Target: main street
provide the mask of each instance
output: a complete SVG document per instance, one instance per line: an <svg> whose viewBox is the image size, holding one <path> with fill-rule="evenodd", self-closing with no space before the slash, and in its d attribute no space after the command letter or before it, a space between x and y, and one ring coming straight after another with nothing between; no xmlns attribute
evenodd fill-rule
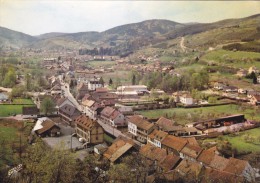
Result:
<svg viewBox="0 0 260 183"><path fill-rule="evenodd" d="M81 106L71 93L70 90L69 84L65 83L66 82L61 82L61 88L64 93L64 96L68 98L74 105L79 111L83 112L82 108Z"/></svg>

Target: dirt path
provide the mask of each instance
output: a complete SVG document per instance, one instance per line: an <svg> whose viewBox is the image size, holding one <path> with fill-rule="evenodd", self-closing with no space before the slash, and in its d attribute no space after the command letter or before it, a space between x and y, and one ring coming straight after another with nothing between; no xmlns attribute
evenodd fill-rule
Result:
<svg viewBox="0 0 260 183"><path fill-rule="evenodd" d="M181 37L180 46L183 52L185 52L187 48L184 44L184 42L185 38L183 37Z"/></svg>

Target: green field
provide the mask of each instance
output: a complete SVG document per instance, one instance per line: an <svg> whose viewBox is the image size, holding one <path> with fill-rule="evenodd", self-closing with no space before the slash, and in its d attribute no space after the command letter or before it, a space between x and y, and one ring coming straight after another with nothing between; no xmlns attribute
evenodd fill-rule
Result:
<svg viewBox="0 0 260 183"><path fill-rule="evenodd" d="M13 104L34 104L32 100L30 99L13 99Z"/></svg>
<svg viewBox="0 0 260 183"><path fill-rule="evenodd" d="M218 63L222 64L226 66L230 66L234 68L242 68L247 69L252 66L256 66L256 67L260 68L260 62L255 60L255 59L260 58L260 53L251 52L239 51L233 52L235 51L219 50L215 50L217 51L212 51L204 55L201 59L207 61L214 61Z"/></svg>
<svg viewBox="0 0 260 183"><path fill-rule="evenodd" d="M182 108L160 109L154 110L140 111L139 113L144 116L148 118L154 118L152 119L158 118L162 116L164 116L170 119L172 119L179 124L185 124L189 123L206 119L215 118L215 117L224 116L235 114L244 114L247 119L259 120L260 122L260 113L256 113L250 106L242 107L241 107L237 105L232 104L228 105L225 105L208 107L194 108Z"/></svg>
<svg viewBox="0 0 260 183"><path fill-rule="evenodd" d="M222 140L226 140L230 142L232 145L232 147L237 149L239 153L240 152L249 152L247 151L256 152L260 152L260 128L256 128L254 129L248 130L241 132L238 134L234 136L233 134L231 135L225 135ZM248 142L245 140L245 136L247 135L256 139L256 143ZM216 138L212 139L207 139L202 142L218 142L218 139Z"/></svg>
<svg viewBox="0 0 260 183"><path fill-rule="evenodd" d="M107 68L112 66L116 64L116 62L114 61L89 61L88 60L87 65L89 65L95 68L102 67L100 66Z"/></svg>
<svg viewBox="0 0 260 183"><path fill-rule="evenodd" d="M10 116L16 114L22 114L22 107L25 105L8 105L2 104L4 105L0 105L0 117L5 117ZM29 106L31 105L27 105L25 106Z"/></svg>
<svg viewBox="0 0 260 183"><path fill-rule="evenodd" d="M10 127L0 126L0 130L1 138L4 139L9 142L15 140L16 140L17 136L17 129L13 127Z"/></svg>

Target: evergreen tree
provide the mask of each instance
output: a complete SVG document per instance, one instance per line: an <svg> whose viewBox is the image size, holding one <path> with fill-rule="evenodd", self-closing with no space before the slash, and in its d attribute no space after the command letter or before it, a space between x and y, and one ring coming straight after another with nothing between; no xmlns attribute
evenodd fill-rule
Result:
<svg viewBox="0 0 260 183"><path fill-rule="evenodd" d="M132 85L135 85L136 83L136 77L133 73L132 80Z"/></svg>
<svg viewBox="0 0 260 183"><path fill-rule="evenodd" d="M113 83L112 79L110 77L109 81L109 85L110 87Z"/></svg>

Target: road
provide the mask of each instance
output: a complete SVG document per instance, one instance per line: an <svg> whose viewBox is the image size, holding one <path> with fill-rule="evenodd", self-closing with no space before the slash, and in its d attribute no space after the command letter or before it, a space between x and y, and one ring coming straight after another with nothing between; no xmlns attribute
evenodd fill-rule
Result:
<svg viewBox="0 0 260 183"><path fill-rule="evenodd" d="M184 42L185 38L183 37L181 37L180 46L183 52L185 52L187 48L184 44Z"/></svg>
<svg viewBox="0 0 260 183"><path fill-rule="evenodd" d="M63 92L64 90L64 96L68 98L75 106L78 110L82 112L82 108L81 106L71 93L69 88L69 84L65 83L62 82L61 84L61 88Z"/></svg>

